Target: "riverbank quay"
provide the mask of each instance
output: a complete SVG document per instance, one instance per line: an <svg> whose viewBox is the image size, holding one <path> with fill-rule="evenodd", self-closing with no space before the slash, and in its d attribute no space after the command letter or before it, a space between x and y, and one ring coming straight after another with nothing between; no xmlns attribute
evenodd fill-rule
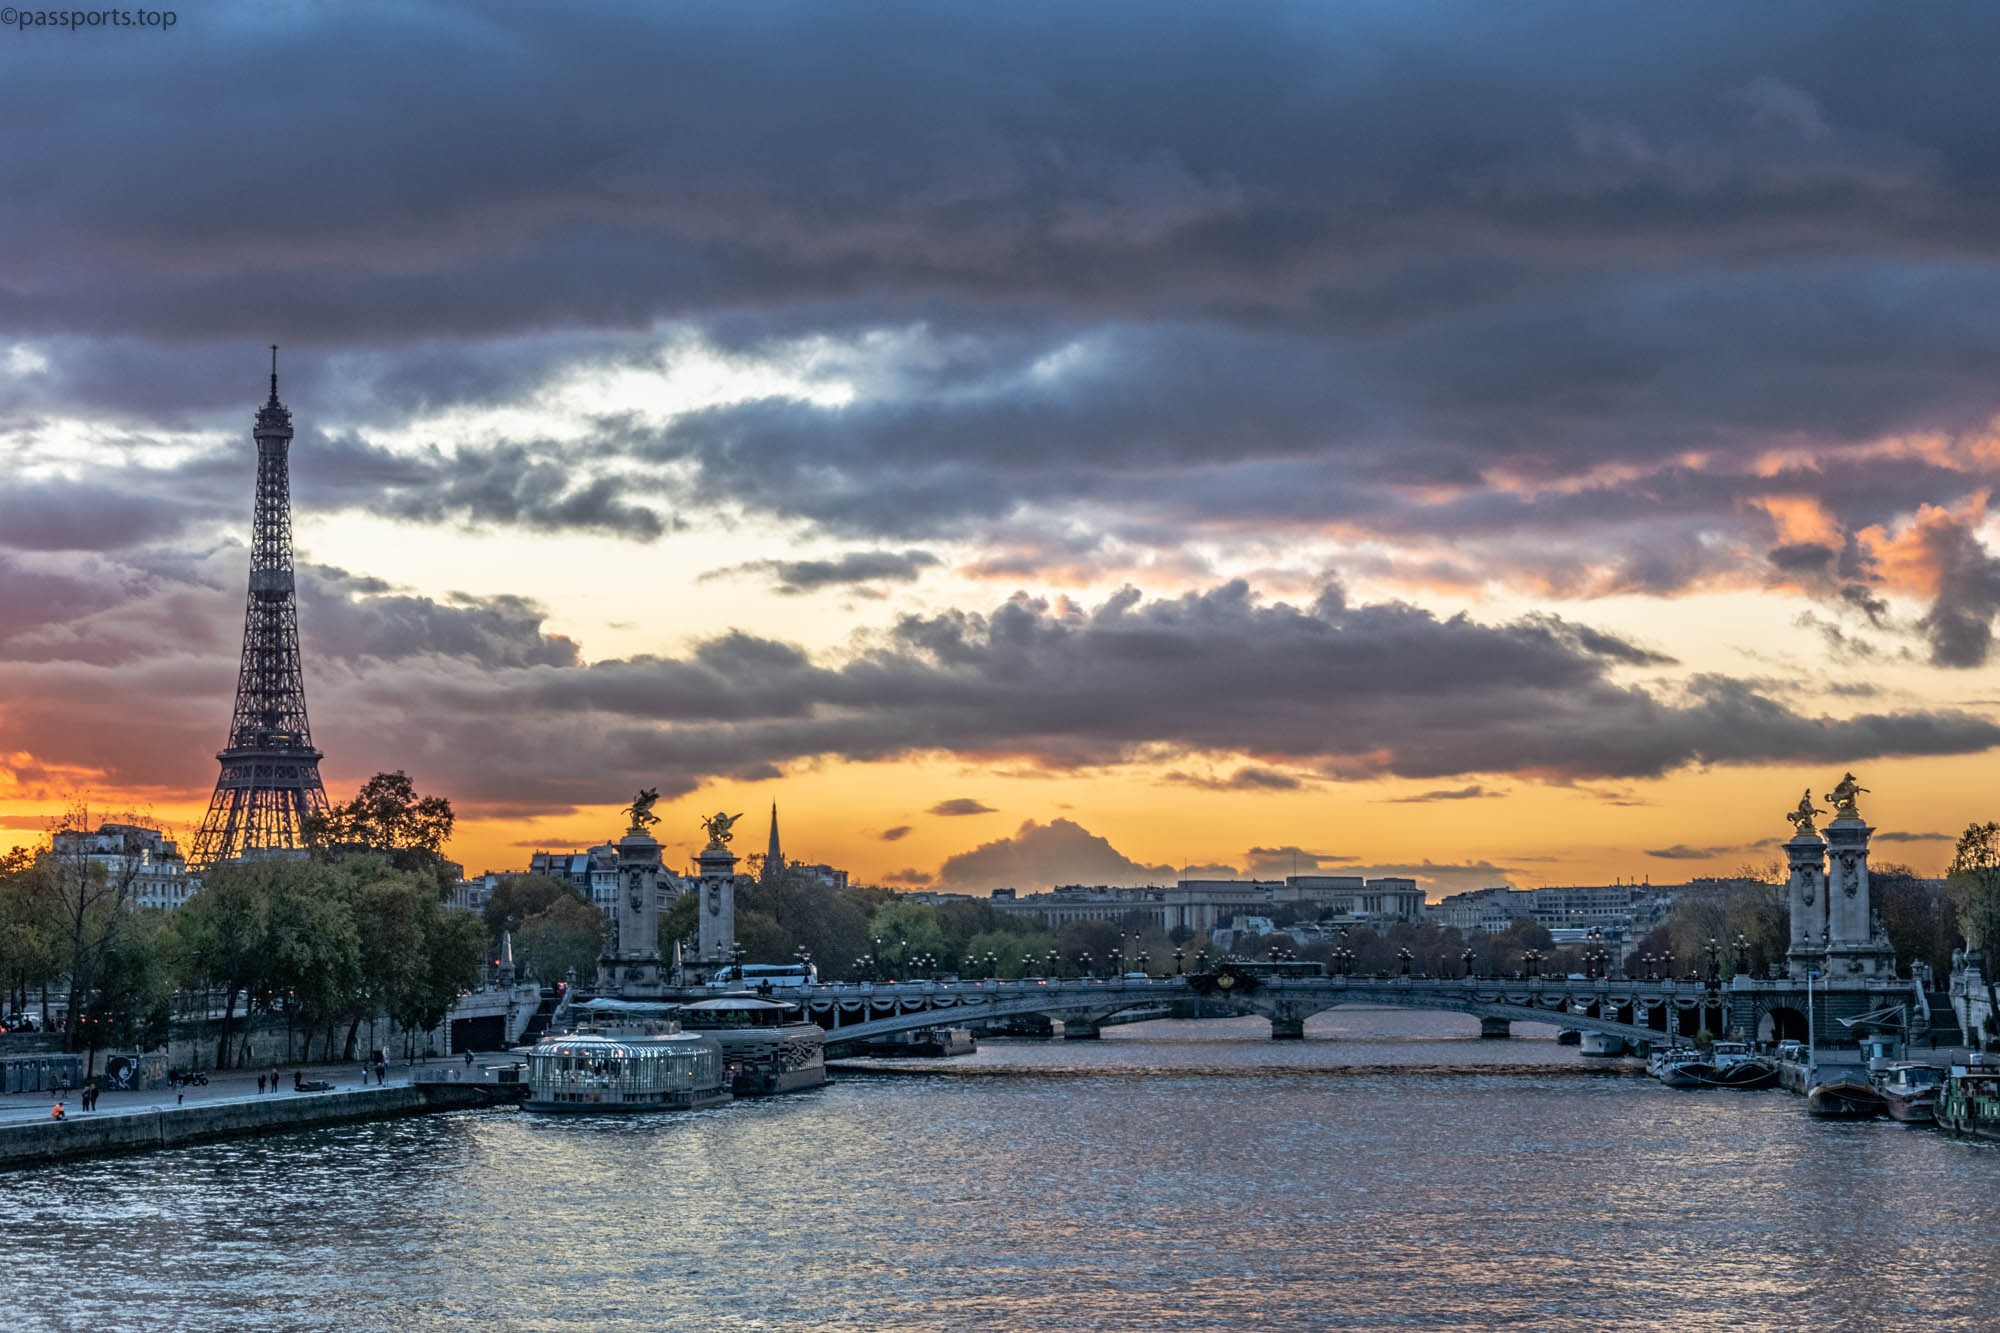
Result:
<svg viewBox="0 0 2000 1333"><path fill-rule="evenodd" d="M284 1080L259 1092L255 1073L212 1076L209 1084L172 1091L105 1092L95 1111L82 1112L80 1096L65 1098L65 1119L51 1117L54 1100L44 1093L0 1098L0 1170L88 1157L139 1153L219 1140L280 1134L326 1126L502 1104L518 1100L517 1087L499 1080L513 1066L479 1067L427 1066L390 1073L386 1083L366 1082L353 1064L333 1068L293 1067L283 1071L329 1087L300 1093Z"/></svg>

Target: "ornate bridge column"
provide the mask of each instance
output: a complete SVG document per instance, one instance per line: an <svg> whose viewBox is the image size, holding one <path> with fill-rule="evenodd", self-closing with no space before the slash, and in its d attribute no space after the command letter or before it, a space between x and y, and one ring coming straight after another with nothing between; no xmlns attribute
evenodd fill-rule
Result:
<svg viewBox="0 0 2000 1333"><path fill-rule="evenodd" d="M618 895L611 923L610 946L600 963L599 992L629 998L650 998L662 994L666 980L658 944L659 923L658 886L661 869L660 846L641 825L635 824L618 843Z"/></svg>
<svg viewBox="0 0 2000 1333"><path fill-rule="evenodd" d="M1824 812L1813 810L1809 791L1797 812L1790 816L1797 832L1785 845L1789 865L1788 904L1790 919L1789 947L1786 960L1787 976L1801 981L1809 970L1823 971L1827 938L1828 914L1825 866L1827 844L1814 827L1813 816Z"/></svg>

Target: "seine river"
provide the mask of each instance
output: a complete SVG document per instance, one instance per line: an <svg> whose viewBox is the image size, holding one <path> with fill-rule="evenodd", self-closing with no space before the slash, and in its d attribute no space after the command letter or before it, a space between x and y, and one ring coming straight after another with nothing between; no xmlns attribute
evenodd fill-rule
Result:
<svg viewBox="0 0 2000 1333"><path fill-rule="evenodd" d="M1583 1074L1580 1056L1546 1038L1482 1043L1454 1016L1344 1010L1312 1021L1305 1043L1270 1043L1257 1020L1144 1024L1094 1043L992 1044L932 1075L849 1077L815 1093L676 1117L558 1121L507 1110L431 1117L1 1175L0 1268L6 1329L762 1329L1769 1328L1968 1329L2000 1326L2000 1153L1892 1123L1816 1124L1788 1093L1671 1092L1641 1078Z"/></svg>

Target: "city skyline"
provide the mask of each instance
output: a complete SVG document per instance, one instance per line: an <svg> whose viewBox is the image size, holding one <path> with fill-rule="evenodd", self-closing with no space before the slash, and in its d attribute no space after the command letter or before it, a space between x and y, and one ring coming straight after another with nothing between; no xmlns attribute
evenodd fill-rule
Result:
<svg viewBox="0 0 2000 1333"><path fill-rule="evenodd" d="M2000 587L1994 237L1984 68L2000 16L1942 11L1920 29L1870 8L1656 13L1406 5L1244 12L1199 6L824 10L349 11L226 4L150 37L77 40L50 62L26 33L0 48L0 107L46 130L0 144L9 250L0 291L0 843L30 840L72 800L154 815L188 839L210 794L239 657L265 345L284 344L305 691L332 799L393 768L459 810L452 855L474 873L615 838L634 789L657 786L669 864L693 860L699 811L783 806L786 853L894 887L976 890L1232 873L1417 875L1435 897L1471 887L1681 879L1775 861L1797 793L1860 774L1879 858L1936 874L1966 824L2000 817L1988 793L2000 718L1990 659Z"/></svg>

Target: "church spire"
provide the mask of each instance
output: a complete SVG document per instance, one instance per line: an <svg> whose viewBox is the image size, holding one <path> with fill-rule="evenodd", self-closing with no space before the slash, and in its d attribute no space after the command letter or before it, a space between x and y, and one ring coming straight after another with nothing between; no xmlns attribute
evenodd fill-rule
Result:
<svg viewBox="0 0 2000 1333"><path fill-rule="evenodd" d="M767 879L775 876L783 870L785 865L781 851L778 819L775 801L771 807L770 828L768 846L763 868L763 874Z"/></svg>

